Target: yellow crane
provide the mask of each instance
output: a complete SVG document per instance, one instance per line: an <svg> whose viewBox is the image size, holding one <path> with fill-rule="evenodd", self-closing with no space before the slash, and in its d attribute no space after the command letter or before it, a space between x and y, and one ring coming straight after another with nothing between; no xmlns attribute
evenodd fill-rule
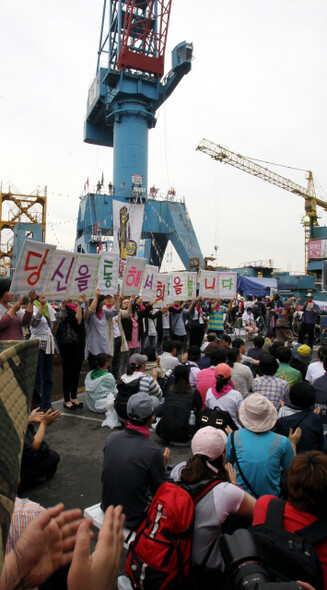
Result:
<svg viewBox="0 0 327 590"><path fill-rule="evenodd" d="M308 243L312 235L313 226L318 226L317 205L327 211L327 202L316 197L313 175L311 171L306 171L307 186L306 188L276 173L265 167L258 164L252 160L203 138L196 149L205 153L215 160L225 164L229 164L241 170L299 196L305 199L305 210L306 216L303 221L305 236L305 269L308 273Z"/></svg>

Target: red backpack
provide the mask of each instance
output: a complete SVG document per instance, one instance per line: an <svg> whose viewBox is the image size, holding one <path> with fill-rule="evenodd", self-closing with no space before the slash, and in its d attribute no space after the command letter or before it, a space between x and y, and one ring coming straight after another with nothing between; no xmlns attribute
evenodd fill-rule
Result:
<svg viewBox="0 0 327 590"><path fill-rule="evenodd" d="M148 509L146 517L137 532L136 536L129 549L125 569L125 573L131 581L134 588L145 590L162 590L166 589L173 590L181 590L186 582L189 573L191 553L191 540L194 518L194 505L216 485L221 482L214 480L198 493L193 499L187 491L175 484L166 482L159 487Z"/></svg>

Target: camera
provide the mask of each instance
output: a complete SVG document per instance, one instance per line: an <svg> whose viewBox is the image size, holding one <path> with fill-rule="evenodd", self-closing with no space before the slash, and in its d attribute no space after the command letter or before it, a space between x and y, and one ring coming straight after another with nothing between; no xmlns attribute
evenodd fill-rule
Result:
<svg viewBox="0 0 327 590"><path fill-rule="evenodd" d="M238 529L231 535L227 534L223 534L221 540L220 545L225 563L226 570L235 583L236 590L299 590L303 587L296 582L271 582L265 565L265 561L261 554L260 550L250 532L245 529Z"/></svg>

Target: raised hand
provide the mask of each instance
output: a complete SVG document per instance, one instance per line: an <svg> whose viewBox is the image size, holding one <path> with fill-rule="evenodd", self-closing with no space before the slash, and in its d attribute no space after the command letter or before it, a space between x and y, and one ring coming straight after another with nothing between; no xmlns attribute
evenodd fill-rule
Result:
<svg viewBox="0 0 327 590"><path fill-rule="evenodd" d="M118 505L115 509L111 505L106 511L103 524L100 530L97 543L94 552L90 556L90 540L89 523L83 522L79 527L76 538L76 544L73 555L72 563L69 570L67 582L68 590L115 590L124 540L123 529L125 517L122 513L122 507Z"/></svg>

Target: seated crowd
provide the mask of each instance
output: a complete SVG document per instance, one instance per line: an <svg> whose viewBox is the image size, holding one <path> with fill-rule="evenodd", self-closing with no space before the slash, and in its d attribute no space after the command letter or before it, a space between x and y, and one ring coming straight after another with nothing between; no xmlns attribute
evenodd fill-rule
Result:
<svg viewBox="0 0 327 590"><path fill-rule="evenodd" d="M22 493L55 474L60 457L45 441L47 427L59 420L62 413L53 410L51 401L53 356L57 347L62 359L64 408L68 412L84 408L77 396L78 382L83 359L88 360L89 370L85 380L85 404L90 412L115 414L120 429L110 433L105 444L101 480L101 508L105 514L95 550L90 557L91 520L82 518L79 510L63 511L62 503L46 510L32 502L17 497L0 577L0 589L41 587L48 579L49 588L112 589L116 587L124 538L123 527L138 533L131 545L125 575L118 578L118 588L144 588L158 590L162 587L188 589L237 588L227 569L221 542L222 535L265 524L273 498L283 498L282 528L292 534L316 522L316 536L312 542L323 577L300 579L304 588L327 588L327 533L321 533L321 524L327 522L326 498L327 488L327 346L320 346L317 361L312 362L312 333L310 319L315 309L309 300L303 307L303 320L298 343L293 346L290 330L290 318L296 307L292 298L273 307L271 300L265 304L259 298L243 309L242 324L248 340L253 339L253 347L246 352L244 339L224 332L225 315L235 312L232 301L225 305L219 300L182 302L160 309L135 297L103 296L98 290L92 302L81 296L76 302L64 301L56 311L42 296L32 292L26 302L11 305L10 282L2 279L0 283L0 339L39 338L39 352L33 401L24 442L18 490ZM157 494L167 482L191 496L194 513L191 528L190 568L187 579L177 567L176 579L167 587L144 571L157 552L132 563ZM168 445L185 446L185 460L176 466L169 465L170 453ZM150 537L154 539L160 526L161 514L155 521ZM138 567L142 569L146 584L134 577ZM184 509L176 502L174 508L176 514ZM171 518L162 503L163 518ZM309 345L303 343L307 331ZM283 558L287 569L287 553Z"/></svg>

